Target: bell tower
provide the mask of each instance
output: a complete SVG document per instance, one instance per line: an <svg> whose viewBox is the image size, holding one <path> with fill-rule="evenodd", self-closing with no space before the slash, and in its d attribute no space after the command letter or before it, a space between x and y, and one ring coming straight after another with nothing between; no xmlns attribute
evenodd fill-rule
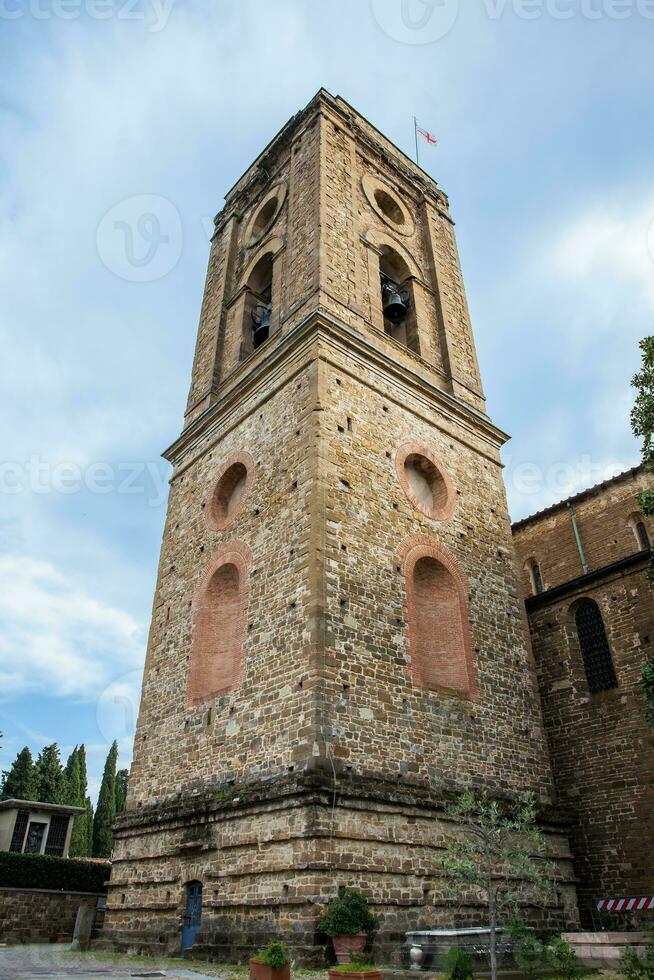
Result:
<svg viewBox="0 0 654 980"><path fill-rule="evenodd" d="M456 917L446 900L433 862L443 835L442 809L452 794L474 785L502 798L531 787L538 794L558 871L558 899L548 911L549 924L575 925L576 903L565 830L554 816L550 767L516 570L499 453L506 438L487 417L448 200L432 180L347 103L322 90L278 134L230 191L215 224L184 428L166 454L173 467L126 812L119 820L104 937L114 947L174 952L193 943L193 953L234 961L275 936L290 944L299 960L318 963L323 955L317 920L342 883L364 889L381 921L377 942L390 951L407 930L452 924ZM480 910L470 905L461 921L480 921Z"/></svg>

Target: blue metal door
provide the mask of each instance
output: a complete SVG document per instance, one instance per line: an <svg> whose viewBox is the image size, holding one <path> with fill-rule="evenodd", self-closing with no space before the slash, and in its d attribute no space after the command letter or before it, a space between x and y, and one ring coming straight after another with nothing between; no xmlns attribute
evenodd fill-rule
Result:
<svg viewBox="0 0 654 980"><path fill-rule="evenodd" d="M200 881L189 882L186 886L186 905L183 928L181 950L183 952L194 944L197 934L200 928L202 907L202 885Z"/></svg>

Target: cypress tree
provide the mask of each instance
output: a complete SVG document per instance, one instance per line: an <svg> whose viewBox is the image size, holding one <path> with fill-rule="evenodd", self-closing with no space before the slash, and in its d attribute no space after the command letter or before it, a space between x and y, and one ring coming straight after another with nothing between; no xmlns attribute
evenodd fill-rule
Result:
<svg viewBox="0 0 654 980"><path fill-rule="evenodd" d="M87 796L85 801L86 811L83 825L85 829L84 837L85 845L85 856L92 856L93 852L93 838L94 816L94 809L91 798Z"/></svg>
<svg viewBox="0 0 654 980"><path fill-rule="evenodd" d="M106 760L93 823L93 847L92 852L94 857L111 857L113 846L113 838L111 830L116 814L116 768L118 752L118 746L115 740L110 749Z"/></svg>
<svg viewBox="0 0 654 980"><path fill-rule="evenodd" d="M85 748L83 744L74 748L68 759L65 772L67 801L71 805L85 807L85 812L75 817L71 838L69 854L72 857L86 857L91 855L91 836L89 832L90 822L92 815L89 810L90 804L87 794L87 777Z"/></svg>
<svg viewBox="0 0 654 980"><path fill-rule="evenodd" d="M121 769L116 774L116 782L115 787L116 791L115 795L116 803L116 814L123 813L126 807L126 802L129 771L126 769Z"/></svg>
<svg viewBox="0 0 654 980"><path fill-rule="evenodd" d="M55 803L64 803L66 794L64 773L61 763L59 749L56 742L42 750L36 762L37 792L37 799L42 802Z"/></svg>
<svg viewBox="0 0 654 980"><path fill-rule="evenodd" d="M68 758L64 772L65 780L64 791L66 803L73 806L83 805L83 798L81 790L80 777L79 754L78 748L76 745Z"/></svg>
<svg viewBox="0 0 654 980"><path fill-rule="evenodd" d="M83 842L84 840L84 856L91 856L93 843L93 826L94 812L92 803L88 793L87 767L85 746L83 744L79 747L80 779L83 795L83 804L86 808L86 813L82 825L84 829Z"/></svg>
<svg viewBox="0 0 654 980"><path fill-rule="evenodd" d="M6 799L10 798L36 801L38 792L35 768L30 749L26 746L18 754L9 771L4 771L0 799Z"/></svg>

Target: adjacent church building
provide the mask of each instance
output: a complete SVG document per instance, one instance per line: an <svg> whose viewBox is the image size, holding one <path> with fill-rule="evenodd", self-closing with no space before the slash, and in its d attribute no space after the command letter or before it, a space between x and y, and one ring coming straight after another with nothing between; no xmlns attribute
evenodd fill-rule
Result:
<svg viewBox="0 0 654 980"><path fill-rule="evenodd" d="M643 692L639 682L643 665L654 653L654 612L650 566L652 520L639 513L637 495L653 487L652 477L637 467L513 525L514 539L526 603L557 796L570 815L578 898L583 922L601 924L596 905L603 899L648 897L654 892L654 731L646 726Z"/></svg>
<svg viewBox="0 0 654 980"><path fill-rule="evenodd" d="M104 934L113 948L175 952L184 949L232 962L275 937L289 944L299 962L322 962L318 919L342 884L364 889L381 921L377 941L385 955L413 928L484 922L484 907L472 897L461 904L447 898L435 860L450 828L442 813L455 794L472 786L504 801L533 790L555 869L555 890L547 908L525 910L532 924L568 930L579 925L577 886L588 901L598 884L645 886L647 874L619 877L635 853L630 844L601 866L571 846L592 847L597 824L579 814L600 813L601 758L617 766L616 736L634 761L628 773L611 772L604 806L617 806L622 777L624 812L634 821L645 813L647 790L637 791L653 749L641 716L613 733L611 725L636 713L636 673L647 655L651 599L642 547L631 565L605 573L591 526L577 514L589 568L577 568L558 510L511 528L499 458L506 437L487 414L448 200L438 185L345 101L323 90L277 134L232 189L215 223L184 427L165 455L173 466L126 811L119 819ZM585 602L596 603L610 655L590 653L599 626ZM626 532L616 530L615 564L627 556ZM566 651L555 654L557 629Z"/></svg>

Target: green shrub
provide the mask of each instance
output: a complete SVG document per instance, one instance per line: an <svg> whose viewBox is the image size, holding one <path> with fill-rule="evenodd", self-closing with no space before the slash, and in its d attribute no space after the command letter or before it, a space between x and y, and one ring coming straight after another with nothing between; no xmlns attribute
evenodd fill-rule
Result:
<svg viewBox="0 0 654 980"><path fill-rule="evenodd" d="M362 972L371 971L375 971L378 969L375 965L367 963L357 964L351 962L348 964L341 964L330 968L342 973Z"/></svg>
<svg viewBox="0 0 654 980"><path fill-rule="evenodd" d="M555 936L546 948L546 959L549 964L556 973L557 980L574 980L582 976L582 971L575 952L571 945L560 936Z"/></svg>
<svg viewBox="0 0 654 980"><path fill-rule="evenodd" d="M525 976L537 978L541 975L542 965L545 958L545 948L542 942L519 920L514 920L506 927L514 945L513 959L515 963Z"/></svg>
<svg viewBox="0 0 654 980"><path fill-rule="evenodd" d="M369 911L367 898L363 893L349 887L340 887L338 898L331 902L326 913L319 921L319 928L329 936L356 935L360 933L372 933L378 925L378 919Z"/></svg>
<svg viewBox="0 0 654 980"><path fill-rule="evenodd" d="M639 682L643 692L645 703L645 712L646 722L649 727L654 728L654 655L643 665Z"/></svg>
<svg viewBox="0 0 654 980"><path fill-rule="evenodd" d="M110 865L45 855L0 852L0 886L8 887L63 891L75 891L101 893L107 891L105 883L110 876Z"/></svg>
<svg viewBox="0 0 654 980"><path fill-rule="evenodd" d="M374 970L378 969L367 960L366 954L362 953L353 953L351 956L350 963L340 965L335 968L337 971L345 973L352 972L361 972Z"/></svg>
<svg viewBox="0 0 654 980"><path fill-rule="evenodd" d="M265 949L256 957L257 961L262 963L272 968L278 968L290 963L290 957L287 949L283 943L276 941L270 941Z"/></svg>
<svg viewBox="0 0 654 980"><path fill-rule="evenodd" d="M647 943L642 957L638 955L634 949L629 947L625 950L621 958L619 968L619 975L628 980L654 980L654 926L648 930Z"/></svg>
<svg viewBox="0 0 654 980"><path fill-rule="evenodd" d="M444 958L443 963L447 980L472 980L473 976L473 964L472 957L466 952L457 946L451 946Z"/></svg>

